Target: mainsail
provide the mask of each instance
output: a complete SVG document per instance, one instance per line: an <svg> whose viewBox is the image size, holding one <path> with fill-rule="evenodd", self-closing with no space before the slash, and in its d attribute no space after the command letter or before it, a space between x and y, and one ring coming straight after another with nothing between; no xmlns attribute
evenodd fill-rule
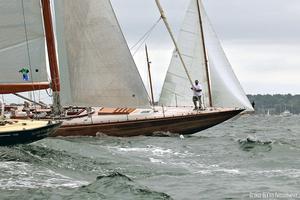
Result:
<svg viewBox="0 0 300 200"><path fill-rule="evenodd" d="M135 107L148 106L149 102L147 93L141 78L129 50L109 0L65 0L55 2L56 31L58 46L58 51L60 66L61 88L61 100L63 105L94 106L108 106L112 107L129 106Z"/></svg>
<svg viewBox="0 0 300 200"><path fill-rule="evenodd" d="M41 8L40 0L4 0L6 1L0 1L0 65L1 69L0 78L0 93L11 93L49 88L49 84L47 79L46 60L45 40ZM24 73L26 73L26 78L23 77Z"/></svg>
<svg viewBox="0 0 300 200"><path fill-rule="evenodd" d="M201 32L200 17L202 18L204 35L207 55L209 60L209 70L212 98L212 105L216 107L234 107L245 108L251 112L253 109L232 69L232 68L211 25L203 7L199 0L191 0L179 37L178 44L184 53L185 61L189 68L189 73L194 79L198 79L204 87L204 102L207 107L208 103L208 83L205 71L205 62ZM180 63L179 64L175 51L167 73L160 100L160 104L171 106L177 105L180 106L192 105L190 86L187 78Z"/></svg>

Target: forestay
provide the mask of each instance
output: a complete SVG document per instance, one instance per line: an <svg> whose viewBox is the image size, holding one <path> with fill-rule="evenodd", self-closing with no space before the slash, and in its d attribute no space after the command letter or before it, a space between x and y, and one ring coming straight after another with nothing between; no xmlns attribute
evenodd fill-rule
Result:
<svg viewBox="0 0 300 200"><path fill-rule="evenodd" d="M45 41L40 0L2 0L0 3L0 65L1 68L0 79L0 85L6 85L18 83L47 82L47 77L45 49ZM29 79L24 81L21 73L18 72L23 68L29 69L28 75Z"/></svg>
<svg viewBox="0 0 300 200"><path fill-rule="evenodd" d="M192 80L199 80L203 88L204 92L204 102L206 106L209 105L208 90L208 86L206 74L205 64L203 43L201 37L201 26L200 26L198 10L196 1L192 0L189 6L181 29L179 35L178 41L177 43L182 54L184 61L187 66L189 75L191 76ZM192 97L193 93L191 89L191 85L185 72L181 62L176 51L174 51L168 71L166 77L160 98L160 104L168 106L193 106Z"/></svg>
<svg viewBox="0 0 300 200"><path fill-rule="evenodd" d="M58 51L60 66L61 85L62 87L61 96L63 105L94 106L102 106L117 107L126 106L135 107L148 106L149 102L147 93L141 78L129 50L109 0L65 0L63 1L55 1L57 39L58 43Z"/></svg>

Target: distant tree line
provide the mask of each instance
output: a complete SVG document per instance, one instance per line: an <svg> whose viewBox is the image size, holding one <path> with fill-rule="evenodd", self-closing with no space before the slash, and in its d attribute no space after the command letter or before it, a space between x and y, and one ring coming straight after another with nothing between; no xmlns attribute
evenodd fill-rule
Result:
<svg viewBox="0 0 300 200"><path fill-rule="evenodd" d="M285 95L278 94L274 95L263 95L257 94L259 95L247 95L250 101L255 103L255 108L257 113L261 113L261 114L265 113L270 112L270 114L279 114L283 112L284 110L288 110L292 113L295 114L299 114L300 112L300 95L293 95L289 94Z"/></svg>

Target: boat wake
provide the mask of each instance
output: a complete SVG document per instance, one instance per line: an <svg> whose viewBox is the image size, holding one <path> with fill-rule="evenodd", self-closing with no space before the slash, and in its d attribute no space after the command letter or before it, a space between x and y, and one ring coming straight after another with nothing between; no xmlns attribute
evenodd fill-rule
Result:
<svg viewBox="0 0 300 200"><path fill-rule="evenodd" d="M154 132L152 136L157 137L178 137L181 135L178 133L173 133L168 131L168 132L161 131L157 131L155 132Z"/></svg>

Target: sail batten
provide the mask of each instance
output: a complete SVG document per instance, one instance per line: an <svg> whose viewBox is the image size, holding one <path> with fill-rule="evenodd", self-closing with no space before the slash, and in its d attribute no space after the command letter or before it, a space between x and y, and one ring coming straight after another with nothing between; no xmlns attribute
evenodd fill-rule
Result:
<svg viewBox="0 0 300 200"><path fill-rule="evenodd" d="M150 105L146 90L130 52L109 0L65 0L56 2L56 16L61 18L56 18L58 40L61 41L58 45L59 48L60 72L62 80L62 104L67 105L98 106L118 107L122 106L141 107Z"/></svg>
<svg viewBox="0 0 300 200"><path fill-rule="evenodd" d="M41 38L39 37L31 39L30 40L24 41L18 43L12 44L8 46L5 47L4 45L0 50L0 53L3 52L16 48L25 46L26 45L28 44L26 43L33 43L38 40L41 40Z"/></svg>

